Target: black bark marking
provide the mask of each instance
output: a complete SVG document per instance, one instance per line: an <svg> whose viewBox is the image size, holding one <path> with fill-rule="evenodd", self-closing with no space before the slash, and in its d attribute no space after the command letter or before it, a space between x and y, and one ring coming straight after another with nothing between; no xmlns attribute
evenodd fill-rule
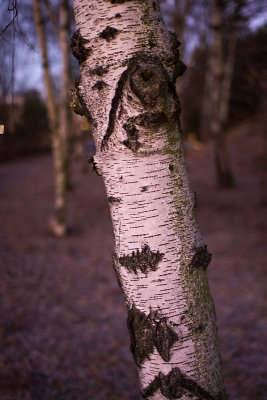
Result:
<svg viewBox="0 0 267 400"><path fill-rule="evenodd" d="M130 119L136 124L145 127L151 127L149 126L158 127L167 122L167 117L165 113L163 112L146 112Z"/></svg>
<svg viewBox="0 0 267 400"><path fill-rule="evenodd" d="M167 318L161 318L156 323L155 345L158 351L161 356L166 362L170 360L170 351L174 343L178 340L178 336L167 323Z"/></svg>
<svg viewBox="0 0 267 400"><path fill-rule="evenodd" d="M96 163L95 162L94 158L93 156L89 158L88 161L89 164L92 164L92 168L93 166L92 171L94 171L98 176L102 176L101 175L98 170L97 167Z"/></svg>
<svg viewBox="0 0 267 400"><path fill-rule="evenodd" d="M170 171L174 171L174 166L171 164L169 164L169 169Z"/></svg>
<svg viewBox="0 0 267 400"><path fill-rule="evenodd" d="M149 56L144 53L139 53L129 60L126 65L128 65L127 69L123 72L118 82L113 99L109 115L109 123L101 144L101 151L105 148L111 135L112 135L114 129L116 114L123 94L123 90L127 79L137 72L137 74L133 80L132 85L134 88L144 100L153 99L151 106L152 106L160 94L161 86L166 86L165 83L167 83L168 89L173 97L176 104L177 111L176 112L174 118L177 118L177 115L180 115L180 104L175 90L170 81L167 73L158 57L154 56ZM157 120L160 114L162 120L164 118L163 113L155 113L157 115L156 119L150 112L150 117ZM148 82L149 79L153 80L155 88L151 90L148 87L152 84ZM143 79L145 79L146 84L144 89L141 88ZM141 81L137 84L139 72L142 76ZM161 76L160 83L156 81L159 74ZM145 123L145 118L143 118L143 123ZM143 64L141 68L139 64ZM148 118L148 114L144 113Z"/></svg>
<svg viewBox="0 0 267 400"><path fill-rule="evenodd" d="M123 144L134 152L136 152L140 146L140 144L138 141L138 130L133 123L130 122L123 125L123 127L127 134L127 139L123 141Z"/></svg>
<svg viewBox="0 0 267 400"><path fill-rule="evenodd" d="M160 95L161 97L166 89L167 85L166 79L166 75L162 73L162 69L157 65L151 64L153 63L141 63L136 67L135 71L131 74L130 79L130 85L131 89L140 100L145 106L153 106Z"/></svg>
<svg viewBox="0 0 267 400"><path fill-rule="evenodd" d="M121 202L121 200L122 199L111 196L109 196L107 199L109 203L113 204L117 204Z"/></svg>
<svg viewBox="0 0 267 400"><path fill-rule="evenodd" d="M167 318L162 318L158 312L151 311L147 317L145 313L140 311L134 306L129 310L127 323L130 334L130 349L138 366L141 366L145 359L149 359L150 354L153 354L154 346L165 361L170 361L170 350L174 343L178 340L178 336L167 323Z"/></svg>
<svg viewBox="0 0 267 400"><path fill-rule="evenodd" d="M116 13L114 17L117 18L121 18L121 14L119 13L117 13L117 15Z"/></svg>
<svg viewBox="0 0 267 400"><path fill-rule="evenodd" d="M93 87L93 89L102 90L104 90L102 89L108 85L104 82L105 81L100 80L98 81L97 81Z"/></svg>
<svg viewBox="0 0 267 400"><path fill-rule="evenodd" d="M159 252L160 251L155 252L151 251L149 246L145 244L140 253L139 249L135 252L130 255L125 255L119 258L119 262L129 270L127 271L134 272L136 275L139 268L143 273L147 273L149 270L155 271L159 263L163 258L164 254Z"/></svg>
<svg viewBox="0 0 267 400"><path fill-rule="evenodd" d="M207 250L207 246L205 245L195 249L195 253L189 265L190 270L192 271L193 269L206 270L208 266L211 261L212 256Z"/></svg>
<svg viewBox="0 0 267 400"><path fill-rule="evenodd" d="M122 282L117 266L117 261L118 261L117 257L115 253L113 253L112 258L112 262L113 268L115 272L119 288L122 290L123 293L123 287Z"/></svg>
<svg viewBox="0 0 267 400"><path fill-rule="evenodd" d="M187 68L185 64L180 60L179 48L181 44L177 38L175 33L170 31L169 30L170 38L171 50L173 54L173 58L172 60L174 63L174 77L173 81L175 82L176 79L184 73Z"/></svg>
<svg viewBox="0 0 267 400"><path fill-rule="evenodd" d="M70 107L72 110L74 112L79 115L84 115L84 111L82 105L80 103L79 98L77 94L77 89L72 89L74 90L71 90L70 102L69 103Z"/></svg>
<svg viewBox="0 0 267 400"><path fill-rule="evenodd" d="M149 355L153 353L154 346L154 342L153 338L155 333L153 324L151 322L150 318L140 311L133 306L129 311L128 315L127 324L129 330L130 336L130 349L134 357L136 363L139 367L143 363L146 358L149 359Z"/></svg>
<svg viewBox="0 0 267 400"><path fill-rule="evenodd" d="M153 1L152 5L154 10L157 11L157 6L156 1Z"/></svg>
<svg viewBox="0 0 267 400"><path fill-rule="evenodd" d="M188 393L193 396L198 398L198 400L219 400L219 393L217 396L213 396L205 390L196 382L192 379L183 374L180 369L177 367L171 370L166 376L160 372L155 378L149 385L148 387L143 390L142 395L143 398L146 399L155 394L157 390L160 390L163 395L168 399L172 400L181 398L183 395Z"/></svg>
<svg viewBox="0 0 267 400"><path fill-rule="evenodd" d="M99 37L104 39L109 42L109 41L113 39L117 36L120 31L118 29L108 26L99 34Z"/></svg>
<svg viewBox="0 0 267 400"><path fill-rule="evenodd" d="M90 54L91 54L92 50L91 48L86 48L85 46L89 41L81 36L80 29L78 29L73 35L71 41L71 46L72 52L74 56L78 61L80 65L87 59Z"/></svg>
<svg viewBox="0 0 267 400"><path fill-rule="evenodd" d="M143 186L142 188L141 186L141 192L145 192L149 189L148 188L147 186Z"/></svg>
<svg viewBox="0 0 267 400"><path fill-rule="evenodd" d="M90 70L89 73L92 75L102 76L106 74L108 71L108 67L105 67L105 68L101 66L99 66L95 68Z"/></svg>
<svg viewBox="0 0 267 400"><path fill-rule="evenodd" d="M80 78L76 80L74 92L75 91L76 100L77 105L80 104L77 107L80 115L84 115L87 119L90 124L92 124L92 126L97 127L97 123L94 120L91 113L87 107L86 103L83 99L82 94L81 96L79 86L80 82Z"/></svg>
<svg viewBox="0 0 267 400"><path fill-rule="evenodd" d="M199 333L203 333L205 329L205 325L201 322L199 324L195 329L196 332Z"/></svg>
<svg viewBox="0 0 267 400"><path fill-rule="evenodd" d="M114 129L116 113L121 99L124 86L125 82L127 78L128 70L127 70L122 73L122 74L117 85L116 91L114 96L112 100L112 103L109 115L109 121L107 129L102 141L101 146L101 150L103 150L107 143Z"/></svg>

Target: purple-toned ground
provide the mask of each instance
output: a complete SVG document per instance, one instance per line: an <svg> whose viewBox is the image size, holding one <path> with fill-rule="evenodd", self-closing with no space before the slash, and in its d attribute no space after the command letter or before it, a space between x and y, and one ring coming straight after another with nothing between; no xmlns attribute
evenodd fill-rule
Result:
<svg viewBox="0 0 267 400"><path fill-rule="evenodd" d="M68 215L71 231L70 235L63 239L54 239L46 231L47 222L51 214L53 202L52 164L50 156L44 155L0 165L0 254L1 258L0 277L0 400L136 400L140 398L136 369L130 353L124 302L112 268L113 235L107 203L101 178L90 172L81 174L76 163L73 174L74 190L70 193ZM193 186L197 192L199 201L198 218L203 236L213 257L209 270L210 284L216 306L226 386L232 400L265 400L267 391L266 332L267 209L260 206L260 177L255 168L257 158L263 150L264 143L261 131L255 128L255 123L245 123L231 134L229 144L237 185L234 190L216 190L212 158L211 145L205 145L199 150L187 149L187 161Z"/></svg>

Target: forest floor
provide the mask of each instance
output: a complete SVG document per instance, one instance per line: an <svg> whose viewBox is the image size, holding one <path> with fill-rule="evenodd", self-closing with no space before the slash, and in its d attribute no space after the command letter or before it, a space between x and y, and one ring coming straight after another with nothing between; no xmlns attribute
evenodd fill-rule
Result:
<svg viewBox="0 0 267 400"><path fill-rule="evenodd" d="M0 165L0 255L1 259L0 276L0 400L136 400L140 398L136 369L129 348L125 306L112 266L113 236L109 212L101 178L89 171L83 175L78 164L74 165L73 181L74 188L69 197L68 217L71 229L70 235L63 239L56 239L50 236L46 229L47 222L52 212L53 200L52 164L50 155L42 155ZM192 184L198 195L198 219L203 236L213 257L209 270L210 284L216 307L226 386L231 400L265 400L267 391L266 324L266 301L267 207L262 207L260 199L260 177L255 168L256 160L264 149L262 130L253 121L244 123L230 132L228 142L237 188L225 190L216 189L211 146L207 143L197 150L191 145L187 146L187 162Z"/></svg>

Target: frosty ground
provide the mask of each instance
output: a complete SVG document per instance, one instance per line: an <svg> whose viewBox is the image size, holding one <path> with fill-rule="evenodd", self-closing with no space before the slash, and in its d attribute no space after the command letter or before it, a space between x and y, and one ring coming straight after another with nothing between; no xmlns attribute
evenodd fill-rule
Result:
<svg viewBox="0 0 267 400"><path fill-rule="evenodd" d="M130 353L124 302L112 268L113 234L102 179L89 170L86 174L81 174L79 163L74 165L73 181L74 187L70 195L68 214L71 229L70 235L63 239L55 239L48 234L46 227L53 205L52 161L50 155L41 155L0 165L0 254L1 260L0 301L0 400L139 400L139 392L136 368ZM216 307L226 386L232 400L265 400L267 388L266 379L266 287L267 207L262 207L260 197L260 175L256 170L257 160L264 148L264 139L261 129L255 129L255 120L242 124L229 135L229 147L237 185L235 189L221 190L216 189L211 146L206 144L197 150L191 144L187 146L187 162L193 188L198 194L198 218L203 237L213 257L209 270L210 284Z"/></svg>

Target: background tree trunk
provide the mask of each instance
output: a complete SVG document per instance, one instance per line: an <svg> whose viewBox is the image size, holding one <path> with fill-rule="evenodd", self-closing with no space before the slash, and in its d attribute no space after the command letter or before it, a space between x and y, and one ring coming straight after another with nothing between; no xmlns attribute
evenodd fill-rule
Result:
<svg viewBox="0 0 267 400"><path fill-rule="evenodd" d="M190 188L184 162L179 118L180 108L174 86L177 77L182 70L175 36L167 31L161 18L158 2L150 0L138 1L74 0L74 7L77 29L72 40L72 49L81 66L81 79L76 89L76 109L83 113L94 126L94 136L96 152L93 162L96 169L104 178L112 218L115 236L114 266L128 306L128 324L131 340L131 349L139 369L143 398L156 399L224 399L224 393L220 358L218 349L214 308L208 286L206 270L211 258L200 236L195 217L195 197Z"/></svg>
<svg viewBox="0 0 267 400"><path fill-rule="evenodd" d="M210 126L210 133L214 142L215 162L217 177L217 183L219 187L233 187L234 181L225 140L225 127L228 116L228 108L232 71L234 59L235 37L230 39L234 39L227 49L228 53L227 62L225 62L224 49L223 20L224 3L219 0L215 0L212 15L213 40L211 45L206 78L207 88L205 95L208 96L208 101L204 101L203 106L203 116L202 121L207 119ZM207 123L204 124L207 128Z"/></svg>
<svg viewBox="0 0 267 400"><path fill-rule="evenodd" d="M54 217L51 221L50 228L55 236L64 236L67 230L66 217L66 183L68 156L69 117L68 104L69 78L68 43L68 16L67 1L61 1L60 8L60 28L59 35L62 60L62 84L60 98L60 105L58 109L56 102L56 97L53 85L52 76L50 70L45 32L39 0L33 0L33 8L37 34L41 52L43 68L44 81L46 93L46 103L51 134L54 165L55 182Z"/></svg>

